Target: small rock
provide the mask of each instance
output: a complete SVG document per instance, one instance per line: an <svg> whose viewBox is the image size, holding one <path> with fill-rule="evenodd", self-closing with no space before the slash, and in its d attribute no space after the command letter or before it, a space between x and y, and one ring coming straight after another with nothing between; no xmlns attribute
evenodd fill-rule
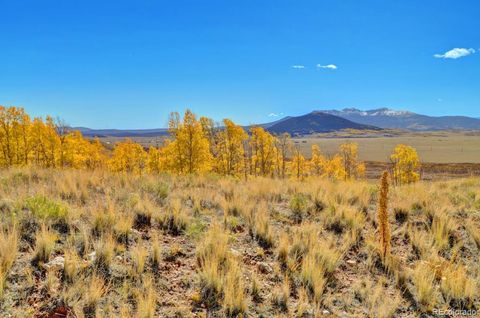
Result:
<svg viewBox="0 0 480 318"><path fill-rule="evenodd" d="M347 260L346 262L349 264L356 264L356 261L354 260Z"/></svg>
<svg viewBox="0 0 480 318"><path fill-rule="evenodd" d="M96 251L92 251L94 252L89 253L87 256L88 261L92 263L95 261L96 257Z"/></svg>
<svg viewBox="0 0 480 318"><path fill-rule="evenodd" d="M53 270L63 270L64 268L64 264L65 260L63 256L57 256L52 260L42 265L44 269L48 270L52 269Z"/></svg>
<svg viewBox="0 0 480 318"><path fill-rule="evenodd" d="M322 313L324 315L328 315L331 313L327 310L323 310Z"/></svg>
<svg viewBox="0 0 480 318"><path fill-rule="evenodd" d="M266 263L262 262L261 262L257 265L260 272L262 272L264 274L268 274L272 272L273 271L270 265Z"/></svg>
<svg viewBox="0 0 480 318"><path fill-rule="evenodd" d="M241 252L237 250L232 248L231 250L231 254L235 257L241 257L242 253Z"/></svg>

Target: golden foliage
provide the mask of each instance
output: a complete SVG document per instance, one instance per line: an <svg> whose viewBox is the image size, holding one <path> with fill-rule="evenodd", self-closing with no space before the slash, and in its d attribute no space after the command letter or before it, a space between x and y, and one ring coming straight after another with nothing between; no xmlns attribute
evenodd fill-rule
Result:
<svg viewBox="0 0 480 318"><path fill-rule="evenodd" d="M248 138L248 136L242 127L234 123L228 119L223 119L224 128L218 132L216 150L215 167L218 172L223 175L232 175L236 176L242 173L244 168L243 164L244 152L243 142Z"/></svg>
<svg viewBox="0 0 480 318"><path fill-rule="evenodd" d="M141 174L159 174L165 172L177 174L200 174L210 172L238 177L259 176L283 178L289 176L299 179L303 179L311 175L329 178L333 180L350 180L362 177L365 172L365 165L358 160L358 145L354 143L347 143L340 145L338 153L330 157L323 156L318 145L312 145L311 158L307 159L298 147L292 147L292 140L287 132L276 137L261 127L252 127L249 134L240 126L229 119L224 119L221 126L216 126L213 120L205 117L198 118L191 110L186 110L182 118L178 112L171 113L169 121L169 137L161 147L152 147L146 149L141 145L129 139L116 143L111 151L102 144L99 139L90 140L83 137L81 133L73 130L60 120L55 120L51 117L31 119L23 108L0 106L0 166L4 167L33 165L48 168L96 169L105 167L114 172ZM405 145L398 145L391 156L393 167L392 175L396 184L410 183L418 180L419 159L415 149Z"/></svg>
<svg viewBox="0 0 480 318"><path fill-rule="evenodd" d="M112 157L109 162L109 166L112 171L119 172L128 172L138 174L142 172L145 167L146 163L147 155L143 148L140 144L134 143L131 139L127 139L123 142L117 143L115 146Z"/></svg>
<svg viewBox="0 0 480 318"><path fill-rule="evenodd" d="M52 117L48 117L44 120L40 118L36 118L32 121L22 108L0 106L0 166L25 166L33 164L43 167L68 167L77 169L96 168L102 165L105 159L104 149L98 140L92 141L85 139L79 131L72 131L59 121L54 121Z"/></svg>
<svg viewBox="0 0 480 318"><path fill-rule="evenodd" d="M393 165L393 179L396 185L406 184L418 181L420 177L418 170L420 165L420 161L416 150L412 147L402 144L398 144L395 148L390 158Z"/></svg>
<svg viewBox="0 0 480 318"><path fill-rule="evenodd" d="M271 176L274 172L276 152L275 144L275 140L273 136L266 131L261 127L254 127L250 129L251 135L250 141L251 153L251 174L256 175L267 176Z"/></svg>
<svg viewBox="0 0 480 318"><path fill-rule="evenodd" d="M169 122L169 130L172 140L167 141L163 150L164 154L163 159L165 160L164 167L169 171L181 174L189 174L203 172L209 170L211 166L212 156L210 152L210 144L201 123L191 111L187 109L181 121L178 113L172 113Z"/></svg>

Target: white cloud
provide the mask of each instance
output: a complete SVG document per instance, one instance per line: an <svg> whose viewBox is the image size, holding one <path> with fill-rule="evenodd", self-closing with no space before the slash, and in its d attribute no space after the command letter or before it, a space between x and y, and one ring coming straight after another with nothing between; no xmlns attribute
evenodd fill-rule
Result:
<svg viewBox="0 0 480 318"><path fill-rule="evenodd" d="M277 113L272 112L268 114L268 117L276 117L280 116L284 114L283 112Z"/></svg>
<svg viewBox="0 0 480 318"><path fill-rule="evenodd" d="M451 59L456 59L470 55L476 53L475 49L471 48L455 48L453 49L448 51L443 54L434 54L435 59L436 58Z"/></svg>
<svg viewBox="0 0 480 318"><path fill-rule="evenodd" d="M303 65L292 65L292 68L297 69L303 69L306 67Z"/></svg>
<svg viewBox="0 0 480 318"><path fill-rule="evenodd" d="M338 68L336 65L332 64L325 65L317 64L316 67L322 69L330 69L334 70Z"/></svg>

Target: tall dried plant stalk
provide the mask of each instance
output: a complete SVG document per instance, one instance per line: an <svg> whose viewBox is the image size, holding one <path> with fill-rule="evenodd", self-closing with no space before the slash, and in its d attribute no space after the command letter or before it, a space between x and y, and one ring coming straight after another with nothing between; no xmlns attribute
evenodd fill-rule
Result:
<svg viewBox="0 0 480 318"><path fill-rule="evenodd" d="M390 244L391 236L390 227L388 219L388 194L389 188L388 177L389 175L387 171L384 171L382 175L379 201L378 212L378 219L380 239L381 249L381 255L384 260L390 252Z"/></svg>

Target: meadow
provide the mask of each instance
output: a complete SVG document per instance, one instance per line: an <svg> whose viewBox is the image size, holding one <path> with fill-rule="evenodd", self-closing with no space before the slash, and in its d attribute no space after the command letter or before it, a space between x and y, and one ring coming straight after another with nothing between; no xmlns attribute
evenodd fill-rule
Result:
<svg viewBox="0 0 480 318"><path fill-rule="evenodd" d="M129 139L108 144L98 139L90 140L51 117L31 119L22 108L0 107L0 312L6 317L320 317L436 317L439 311L454 310L476 311L479 307L480 179L475 177L428 182L416 149L407 144L396 144L388 157L389 163L376 163L376 175L370 173L369 163L361 160L362 146L345 136L333 152L326 143L312 144L301 142L287 134L273 135L261 127L251 127L248 131L226 118L220 128L209 118L199 117L187 110L183 117L172 112L169 123L169 137L160 144L148 147ZM310 155L306 156L300 147L309 145Z"/></svg>
<svg viewBox="0 0 480 318"><path fill-rule="evenodd" d="M480 307L480 267L478 260L480 249L480 179L474 178L435 182L421 182L393 187L384 198L390 235L388 253L384 255L382 220L379 216L379 182L329 180L315 177L300 180L253 177L246 180L209 174L201 176L145 175L123 174L100 170L10 168L0 173L0 205L1 213L0 256L1 290L0 311L4 317L223 317L419 317L435 317L438 310L454 309L475 310Z"/></svg>
<svg viewBox="0 0 480 318"><path fill-rule="evenodd" d="M327 156L334 156L341 145L347 142L358 144L358 160L363 161L366 167L365 178L374 180L378 179L383 171L389 169L391 153L398 144L406 144L415 148L421 161L422 178L426 180L442 180L462 177L480 176L480 134L476 132L461 132L447 131L425 132L386 131L388 132L339 132L300 137L292 137L291 141L293 146L301 152L305 158L310 159L312 155L311 145L320 145L322 152ZM134 141L145 147L157 147L165 141L165 137L131 137ZM100 139L106 146L112 148L117 142L122 142L125 138L115 137L101 137Z"/></svg>
<svg viewBox="0 0 480 318"><path fill-rule="evenodd" d="M378 161L389 162L389 156L394 148L398 144L406 144L415 148L423 162L447 164L450 163L480 163L480 133L476 132L464 132L440 131L438 132L403 132L388 136L381 134L371 135L367 137L363 136L317 136L301 138L295 138L295 143L304 153L308 154L312 144L320 144L323 151L327 154L332 154L338 149L339 145L348 140L359 144L359 159L366 161Z"/></svg>
<svg viewBox="0 0 480 318"><path fill-rule="evenodd" d="M468 132L452 131L420 132L392 131L385 132L354 133L346 132L339 132L292 138L293 143L299 148L305 157L309 158L311 155L311 146L315 144L321 145L322 150L328 155L332 155L336 153L340 145L349 140L359 145L359 159L363 161L378 162L388 162L391 153L397 144L406 144L415 148L423 162L441 164L464 163L480 164L480 132L476 131ZM164 142L165 137L132 137L132 139L147 148L151 146L157 147ZM106 143L111 146L124 140L124 138L118 137L101 137L102 142Z"/></svg>

